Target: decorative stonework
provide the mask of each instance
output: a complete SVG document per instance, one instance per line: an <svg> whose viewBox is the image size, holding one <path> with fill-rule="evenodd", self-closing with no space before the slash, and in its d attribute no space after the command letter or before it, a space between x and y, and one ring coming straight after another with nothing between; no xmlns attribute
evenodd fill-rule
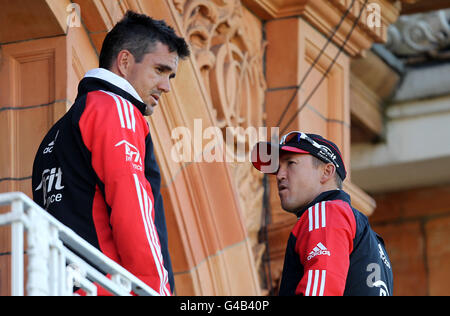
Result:
<svg viewBox="0 0 450 316"><path fill-rule="evenodd" d="M206 87L211 97L217 124L220 128L231 126L235 127L262 126L262 107L264 100L265 83L262 70L262 60L264 48L261 43L253 43L246 33L246 27L240 2L236 0L225 1L221 0L210 1L202 0L174 0L175 7L182 16L185 35L192 47Z"/></svg>
<svg viewBox="0 0 450 316"><path fill-rule="evenodd" d="M215 120L215 125L222 129L224 137L226 136L225 128L230 127L235 140L234 147L241 143L249 143L244 131L249 127L264 127L263 114L266 85L263 72L263 56L265 44L251 36L253 30L247 25L243 6L239 0L173 0L173 4L180 15L185 38L189 41L212 106L211 111ZM263 190L261 174L254 169L250 163L231 163L230 166L246 227L252 245L256 263L260 262L263 245L258 243L258 233L260 229L262 212L262 198ZM226 148L232 152L236 148Z"/></svg>
<svg viewBox="0 0 450 316"><path fill-rule="evenodd" d="M387 38L387 29L390 24L396 21L400 12L399 2L395 0L369 0L366 4L366 0L346 0L242 0L243 3L260 17L265 20L300 17L304 19L320 32L328 36L333 33L337 24L345 12L350 8L349 13L343 24L333 38L333 42L337 45L342 45L353 26L354 21L361 15L356 28L352 31L352 35L349 39L344 49L349 55L353 57L362 55L365 50L369 49L374 42L384 43Z"/></svg>
<svg viewBox="0 0 450 316"><path fill-rule="evenodd" d="M410 56L436 52L450 45L450 10L442 10L429 13L401 16L396 24L390 26L388 33L388 40L386 47L396 55Z"/></svg>

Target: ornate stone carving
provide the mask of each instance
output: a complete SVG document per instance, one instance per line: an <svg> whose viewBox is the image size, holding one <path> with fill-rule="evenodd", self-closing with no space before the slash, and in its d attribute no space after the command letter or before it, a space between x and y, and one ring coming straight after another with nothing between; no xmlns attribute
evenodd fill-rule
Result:
<svg viewBox="0 0 450 316"><path fill-rule="evenodd" d="M385 46L396 55L408 56L419 55L426 53L434 53L450 45L450 10L442 10L429 13L403 16L400 17L398 22L390 27L388 33L388 42Z"/></svg>
<svg viewBox="0 0 450 316"><path fill-rule="evenodd" d="M263 72L263 55L265 44L260 40L261 36L252 36L256 31L261 33L261 29L255 30L247 25L244 10L239 0L173 0L173 4L180 15L185 36L190 42L205 87L210 97L213 115L216 121L215 125L222 129L225 138L225 129L229 126L235 140L234 147L241 143L248 144L245 133L248 127L263 127L263 114L266 85ZM256 171L250 163L239 163L235 162L230 165L246 226L254 252L255 262L260 262L262 245L258 244L258 234L261 224L263 187L261 174ZM227 148L233 152L235 148Z"/></svg>
<svg viewBox="0 0 450 316"><path fill-rule="evenodd" d="M189 40L193 50L206 87L210 94L218 126L222 128L229 126L237 127L262 126L262 107L264 100L265 83L262 70L262 56L264 48L261 43L253 43L251 38L247 37L243 16L242 7L239 0L174 0L175 7L183 17L183 24L186 36Z"/></svg>

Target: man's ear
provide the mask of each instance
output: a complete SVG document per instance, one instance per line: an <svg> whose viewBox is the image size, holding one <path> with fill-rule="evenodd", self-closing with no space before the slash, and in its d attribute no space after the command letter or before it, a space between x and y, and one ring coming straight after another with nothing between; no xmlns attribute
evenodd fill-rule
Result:
<svg viewBox="0 0 450 316"><path fill-rule="evenodd" d="M324 184L328 182L331 178L334 181L336 170L336 169L335 165L331 163L326 163L328 164L324 164L322 170L321 183Z"/></svg>
<svg viewBox="0 0 450 316"><path fill-rule="evenodd" d="M127 50L124 50L120 51L116 59L116 65L120 76L126 79L128 76L130 72L130 70L135 61L133 55Z"/></svg>

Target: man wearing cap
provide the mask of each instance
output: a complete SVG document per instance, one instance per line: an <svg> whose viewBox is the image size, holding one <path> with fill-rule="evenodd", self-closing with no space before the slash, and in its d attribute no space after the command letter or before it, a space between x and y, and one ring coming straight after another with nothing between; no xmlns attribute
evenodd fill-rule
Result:
<svg viewBox="0 0 450 316"><path fill-rule="evenodd" d="M299 132L292 132L282 137L279 145L259 142L252 151L252 160L254 167L265 173L276 175L281 205L285 211L296 214L298 220L291 233L288 240L279 294L286 295L322 296L329 295L389 296L393 294L393 279L392 268L382 238L371 229L367 217L352 207L349 195L342 190L342 183L346 176L346 171L340 151L334 143L318 135Z"/></svg>

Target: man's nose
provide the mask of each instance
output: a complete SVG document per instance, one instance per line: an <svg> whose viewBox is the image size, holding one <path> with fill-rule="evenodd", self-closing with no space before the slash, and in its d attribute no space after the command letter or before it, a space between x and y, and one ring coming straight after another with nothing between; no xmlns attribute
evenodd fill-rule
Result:
<svg viewBox="0 0 450 316"><path fill-rule="evenodd" d="M281 181L286 178L286 169L283 165L283 164L280 163L280 165L278 171L276 175L277 180L280 181Z"/></svg>
<svg viewBox="0 0 450 316"><path fill-rule="evenodd" d="M170 92L171 88L170 87L170 79L167 75L167 77L163 77L160 81L158 87L158 89L164 93L166 93Z"/></svg>

